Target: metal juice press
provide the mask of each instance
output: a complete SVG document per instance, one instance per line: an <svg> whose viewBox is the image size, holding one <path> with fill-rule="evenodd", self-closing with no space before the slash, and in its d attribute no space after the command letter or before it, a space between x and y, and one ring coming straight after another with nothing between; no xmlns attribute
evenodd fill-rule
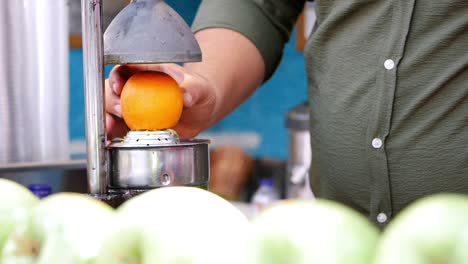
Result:
<svg viewBox="0 0 468 264"><path fill-rule="evenodd" d="M104 96L104 64L171 63L195 62L201 60L201 50L191 30L182 18L162 0L132 0L113 20L103 35L102 32L102 0L82 0L82 20L86 111L87 172L89 192L93 196L106 200L110 200L117 196L121 200L153 188L178 185L195 186L207 189L209 178L209 161L208 140L198 139L185 140L179 138L174 130L149 131L130 131L124 139L114 139L110 145L106 146L107 142L105 125Z"/></svg>

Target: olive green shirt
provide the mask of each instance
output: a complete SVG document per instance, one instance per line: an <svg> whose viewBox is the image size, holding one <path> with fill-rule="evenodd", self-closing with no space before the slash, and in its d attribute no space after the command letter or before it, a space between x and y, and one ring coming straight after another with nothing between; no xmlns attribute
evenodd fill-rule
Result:
<svg viewBox="0 0 468 264"><path fill-rule="evenodd" d="M306 45L305 54L310 98L312 161L311 180L314 193L320 197L340 201L370 216L373 221L384 224L405 206L422 196L442 192L468 193L468 0L316 0L317 23ZM194 25L194 30L212 27L223 27L238 31L251 40L263 55L267 71L267 78L273 73L281 58L283 48L305 1L299 0L205 0L201 6ZM294 92L294 87L288 87L289 91Z"/></svg>

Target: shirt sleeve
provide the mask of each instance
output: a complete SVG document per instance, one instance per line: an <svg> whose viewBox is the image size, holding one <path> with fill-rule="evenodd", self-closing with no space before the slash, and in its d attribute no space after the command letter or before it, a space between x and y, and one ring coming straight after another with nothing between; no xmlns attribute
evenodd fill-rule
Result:
<svg viewBox="0 0 468 264"><path fill-rule="evenodd" d="M203 0L200 6L192 27L195 32L208 28L227 28L238 32L244 35L256 46L262 55L266 68L266 74L265 78L269 79L280 62L283 52L283 48L288 41L292 30L297 19L304 6L305 0Z"/></svg>

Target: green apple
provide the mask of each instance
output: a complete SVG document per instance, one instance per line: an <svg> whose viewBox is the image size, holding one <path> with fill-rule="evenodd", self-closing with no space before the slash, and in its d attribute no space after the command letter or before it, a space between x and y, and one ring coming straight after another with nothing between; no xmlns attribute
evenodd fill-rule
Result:
<svg viewBox="0 0 468 264"><path fill-rule="evenodd" d="M122 205L117 211L117 227L114 233L108 237L99 255L98 264L220 264L248 264L244 260L250 225L246 217L234 206L222 198L210 192L194 187L167 187L153 190L133 198Z"/></svg>
<svg viewBox="0 0 468 264"><path fill-rule="evenodd" d="M31 212L29 216L18 223L5 244L0 261L1 264L89 264L94 263L105 236L110 232L115 215L115 211L105 203L85 195L74 193L61 193L49 196L41 201Z"/></svg>
<svg viewBox="0 0 468 264"><path fill-rule="evenodd" d="M254 231L254 238L251 246L253 262L259 264L344 264L367 264L373 261L376 245L380 235L379 230L366 218L348 207L334 202L323 200L308 201L302 200L290 200L277 203L259 214L253 219Z"/></svg>
<svg viewBox="0 0 468 264"><path fill-rule="evenodd" d="M468 263L467 247L468 243L468 196L453 194L437 194L416 201L403 211L388 225L383 234L382 239L379 245L375 263L382 264L431 264L448 263L455 264Z"/></svg>
<svg viewBox="0 0 468 264"><path fill-rule="evenodd" d="M38 198L24 186L12 181L0 178L0 253L9 234L13 230L14 226L20 219L22 217L27 214L27 212L39 202Z"/></svg>

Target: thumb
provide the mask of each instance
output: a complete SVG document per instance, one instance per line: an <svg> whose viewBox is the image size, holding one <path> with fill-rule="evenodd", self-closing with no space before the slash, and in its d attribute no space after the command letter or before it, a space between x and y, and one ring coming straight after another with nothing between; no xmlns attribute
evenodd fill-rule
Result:
<svg viewBox="0 0 468 264"><path fill-rule="evenodd" d="M205 79L198 75L185 72L184 77L184 81L180 84L179 84L183 91L184 99L184 105L186 108L190 108L198 104L206 97L208 97L208 91L209 85Z"/></svg>
<svg viewBox="0 0 468 264"><path fill-rule="evenodd" d="M149 66L150 70L159 71L165 73L172 77L183 90L184 107L189 108L195 104L199 97L199 94L190 87L193 86L193 76L186 71L182 66L175 64L158 64Z"/></svg>
<svg viewBox="0 0 468 264"><path fill-rule="evenodd" d="M164 73L170 76L177 82L179 86L184 82L186 71L182 66L173 63L169 63L167 64L161 64L147 65L146 70L163 72Z"/></svg>

